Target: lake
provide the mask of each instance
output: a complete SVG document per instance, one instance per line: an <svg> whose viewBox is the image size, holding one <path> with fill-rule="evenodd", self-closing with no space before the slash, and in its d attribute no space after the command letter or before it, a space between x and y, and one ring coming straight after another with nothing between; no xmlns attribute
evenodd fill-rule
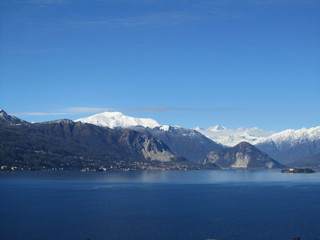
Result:
<svg viewBox="0 0 320 240"><path fill-rule="evenodd" d="M203 170L199 171L143 171L121 172L61 172L57 171L31 172L0 172L0 239L13 240L114 240L163 240L204 240L208 239L229 240L291 240L295 237L301 237L301 240L320 240L320 173L308 174L290 174L282 173L278 170Z"/></svg>

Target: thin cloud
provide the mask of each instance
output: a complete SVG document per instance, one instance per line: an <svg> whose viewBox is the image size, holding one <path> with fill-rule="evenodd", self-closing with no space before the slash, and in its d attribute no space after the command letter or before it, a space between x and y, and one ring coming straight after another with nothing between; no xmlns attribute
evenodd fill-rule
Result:
<svg viewBox="0 0 320 240"><path fill-rule="evenodd" d="M61 112L57 113L43 112L26 112L22 113L18 113L13 115L20 116L50 116L65 115L70 115L70 113Z"/></svg>
<svg viewBox="0 0 320 240"><path fill-rule="evenodd" d="M229 107L231 108L225 107L218 107L214 108L209 108L204 110L219 112L228 111L235 111L242 110L242 108L235 108Z"/></svg>
<svg viewBox="0 0 320 240"><path fill-rule="evenodd" d="M187 111L194 110L191 108L182 108L166 107L148 107L146 108L127 109L123 109L124 112L157 112L174 111Z"/></svg>
<svg viewBox="0 0 320 240"><path fill-rule="evenodd" d="M128 113L139 112L155 112L174 111L188 111L193 110L192 108L188 108L168 107L155 107L135 108L104 108L86 107L74 107L70 108L66 108L62 110L70 114L74 114L91 113L96 113L108 111L109 112L124 112Z"/></svg>
<svg viewBox="0 0 320 240"><path fill-rule="evenodd" d="M204 18L203 15L184 11L175 11L171 12L160 12L131 17L118 18L112 19L103 19L85 20L87 21L79 20L74 20L56 24L58 28L61 27L67 29L78 29L83 28L87 29L96 28L108 28L129 27L152 26L175 26L184 24L189 22L198 21Z"/></svg>
<svg viewBox="0 0 320 240"><path fill-rule="evenodd" d="M63 109L59 112L29 112L17 113L13 115L20 116L56 116L71 115L75 115L87 113L89 114L92 113L96 113L108 111L116 111L116 109L108 108L96 108L80 107L77 107L73 108L67 108Z"/></svg>
<svg viewBox="0 0 320 240"><path fill-rule="evenodd" d="M108 111L114 111L117 109L111 108L102 108L86 107L72 107L70 108L66 108L62 110L71 114L86 113L92 113Z"/></svg>
<svg viewBox="0 0 320 240"><path fill-rule="evenodd" d="M108 108L86 107L69 107L71 108L66 108L62 109L58 112L31 112L17 113L13 115L20 116L54 116L73 115L88 114L92 114L104 112L112 112L135 113L158 112L177 111L213 111L217 112L228 111L237 111L242 109L240 108L228 108L224 107L208 108L195 108L173 107L156 107L134 108Z"/></svg>
<svg viewBox="0 0 320 240"><path fill-rule="evenodd" d="M107 111L115 111L129 113L137 113L142 112L140 113L151 112L157 112L176 111L214 111L218 112L225 111L237 111L242 109L240 108L225 107L205 108L197 108L177 107L154 107L134 108L109 108L79 107L75 107L71 108L67 108L63 110L70 113L70 114L83 113L95 113Z"/></svg>

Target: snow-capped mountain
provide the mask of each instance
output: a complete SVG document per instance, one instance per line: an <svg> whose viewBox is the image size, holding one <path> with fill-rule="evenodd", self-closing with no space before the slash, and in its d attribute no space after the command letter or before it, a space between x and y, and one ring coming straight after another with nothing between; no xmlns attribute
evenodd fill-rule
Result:
<svg viewBox="0 0 320 240"><path fill-rule="evenodd" d="M230 167L261 167L250 163L249 158L245 156L235 148L228 148L225 146L233 146L241 142L245 141L255 145L259 149L267 154L272 158L287 166L319 166L320 162L320 126L308 129L305 128L297 130L290 129L276 133L256 128L239 128L235 130L219 125L214 126L204 130L199 127L192 129L187 129L176 126L161 125L153 119L143 118L137 118L126 116L118 112L106 112L94 115L89 117L76 120L77 124L70 120L65 119L35 124L31 124L16 117L9 115L4 111L0 109L0 127L3 131L7 131L10 127L14 131L26 131L32 128L45 129L44 133L51 134L51 126L63 127L66 131L70 126L86 130L83 126L94 129L93 135L88 143L95 142L100 135L94 134L101 132L102 135L115 134L126 132L130 133L127 138L121 135L121 143L129 146L126 151L134 152L133 156L138 156L142 151L143 159L166 161L173 159L178 159L180 156L192 162L202 162L206 158L209 163L215 163L216 159L234 161ZM71 136L73 131L67 134L60 130L56 133L63 139ZM112 142L106 145L116 149L120 143L118 142ZM139 139L135 142L130 142L131 134L136 135ZM132 148L131 144L135 147L143 145L143 149L138 148L138 153ZM242 144L245 148L250 150L254 149L250 145ZM72 150L80 149L82 152L82 146L76 145ZM39 140L37 134L33 140L41 142L44 140ZM4 141L6 142L7 133L3 133ZM116 152L111 151L114 156L118 156ZM103 127L116 128L114 129L106 129ZM58 147L65 148L64 144ZM249 165L244 166L244 162ZM92 145L94 148L97 144ZM147 141L139 141L144 139ZM86 136L86 141L89 140ZM165 151L162 149L169 149ZM207 154L211 152L210 156Z"/></svg>
<svg viewBox="0 0 320 240"><path fill-rule="evenodd" d="M127 128L137 126L141 126L145 127L152 128L159 126L160 126L160 124L154 120L149 118L136 118L127 116L119 112L104 112L102 113L96 114L92 116L75 120L75 122L82 121L80 122L86 123L90 123L99 126L107 127L112 128Z"/></svg>
<svg viewBox="0 0 320 240"><path fill-rule="evenodd" d="M76 120L74 121L80 121L84 123L89 123L100 126L112 128L127 128L135 130L139 132L159 139L167 145L174 153L187 159L192 162L202 162L205 156L211 151L223 148L223 146L216 143L194 129L187 129L177 126L159 125L155 120L151 119L136 118L130 117L118 112L105 112L103 113L94 115L90 117Z"/></svg>
<svg viewBox="0 0 320 240"><path fill-rule="evenodd" d="M207 129L202 129L199 127L195 127L194 129L201 133L212 140L226 146L230 146L231 147L236 145L241 142L245 141L251 144L255 144L256 143L260 140L270 136L276 132L272 131L267 131L256 127L252 128L247 128L241 127L237 129L232 129L222 126L218 124L218 125L211 127Z"/></svg>
<svg viewBox="0 0 320 240"><path fill-rule="evenodd" d="M320 153L320 127L296 130L289 129L281 132L267 131L256 127L252 128L247 128L241 127L237 129L232 129L219 125L214 126L207 129L202 129L199 127L192 129L186 129L176 126L161 125L153 119L139 118L130 117L118 112L104 112L93 116L76 120L86 123L112 128L131 128L135 130L158 138L168 145L171 150L176 154L185 157L191 161L198 162L205 157L208 152L224 147L218 144L221 144L230 147L234 146L244 141L254 145L262 151L268 154L272 158L284 165L290 165L298 162L306 158Z"/></svg>
<svg viewBox="0 0 320 240"><path fill-rule="evenodd" d="M216 125L207 129L202 129L199 127L192 129L202 134L213 141L221 144L227 146L233 146L241 142L245 141L254 144L259 140L263 138L267 137L276 132L272 131L266 131L259 128L244 128L242 127L234 130L220 125ZM92 116L75 120L76 122L80 121L84 123L90 123L99 126L107 127L112 128L130 128L138 126L153 128L159 127L159 130L166 131L176 129L183 129L177 126L160 125L157 121L149 118L136 118L125 115L119 112L103 112ZM194 134L194 131L189 131L188 134ZM180 134L187 134L184 129L183 133Z"/></svg>
<svg viewBox="0 0 320 240"><path fill-rule="evenodd" d="M300 129L296 130L292 129L285 130L278 133L276 133L264 139L260 139L257 143L258 144L268 142L273 142L279 150L283 149L284 148L292 146L310 141L319 140L320 138L320 126L316 127L314 127L309 129L305 128Z"/></svg>
<svg viewBox="0 0 320 240"><path fill-rule="evenodd" d="M286 165L302 160L305 158L315 155L320 152L320 126L308 129L304 128L297 130L289 129L272 135L264 139L260 139L255 146L268 154L273 158Z"/></svg>

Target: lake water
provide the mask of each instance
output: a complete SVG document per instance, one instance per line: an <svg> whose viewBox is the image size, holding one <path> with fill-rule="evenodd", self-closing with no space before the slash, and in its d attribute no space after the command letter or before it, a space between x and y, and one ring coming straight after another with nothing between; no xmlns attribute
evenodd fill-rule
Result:
<svg viewBox="0 0 320 240"><path fill-rule="evenodd" d="M11 240L114 240L204 240L208 239L229 240L291 240L295 237L299 237L303 240L320 240L320 173L308 174L286 174L271 170L205 170L200 171L148 171L114 172L22 172L0 173L0 239Z"/></svg>

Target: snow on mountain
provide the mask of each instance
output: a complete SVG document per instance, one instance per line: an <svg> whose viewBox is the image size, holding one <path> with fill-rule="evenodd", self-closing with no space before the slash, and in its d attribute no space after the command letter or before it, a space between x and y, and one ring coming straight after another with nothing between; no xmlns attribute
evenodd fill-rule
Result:
<svg viewBox="0 0 320 240"><path fill-rule="evenodd" d="M293 145L304 143L308 141L320 140L320 126L316 127L314 127L309 129L305 128L299 129L298 130L290 129L276 133L266 138L258 140L256 144L259 144L267 142L272 142L276 145L278 149L280 149L285 146L295 146Z"/></svg>
<svg viewBox="0 0 320 240"><path fill-rule="evenodd" d="M224 126L222 126L218 124L218 125L211 127L207 129L202 129L199 127L195 127L194 129L214 141L227 146L234 146L240 143L241 142L245 141L251 144L254 144L260 140L269 136L270 136L276 132L272 131L266 131L262 129L256 127L252 128L247 128L241 127L237 129L231 129Z"/></svg>
<svg viewBox="0 0 320 240"><path fill-rule="evenodd" d="M165 131L169 131L170 130L170 126L168 125L162 125L161 127L160 125L160 130Z"/></svg>
<svg viewBox="0 0 320 240"><path fill-rule="evenodd" d="M154 120L149 118L136 118L127 116L119 112L105 112L97 114L96 114L92 116L75 120L75 122L80 121L84 123L89 123L100 126L112 128L118 128L116 127L126 128L136 126L140 126L152 128L159 126L160 126L160 124Z"/></svg>
<svg viewBox="0 0 320 240"><path fill-rule="evenodd" d="M209 127L208 130L214 132L222 130L227 130L227 128L219 124L216 125L212 127Z"/></svg>
<svg viewBox="0 0 320 240"><path fill-rule="evenodd" d="M181 127L177 125L172 126L168 125L161 125L159 128L160 130L168 132L169 131L182 129L186 130L186 129ZM189 132L193 132L195 130L191 129L190 130Z"/></svg>
<svg viewBox="0 0 320 240"><path fill-rule="evenodd" d="M264 139L259 140L255 146L268 154L273 158L290 167L293 164L297 164L304 159L320 153L320 126L308 129L304 128L296 130L290 129L274 134Z"/></svg>

